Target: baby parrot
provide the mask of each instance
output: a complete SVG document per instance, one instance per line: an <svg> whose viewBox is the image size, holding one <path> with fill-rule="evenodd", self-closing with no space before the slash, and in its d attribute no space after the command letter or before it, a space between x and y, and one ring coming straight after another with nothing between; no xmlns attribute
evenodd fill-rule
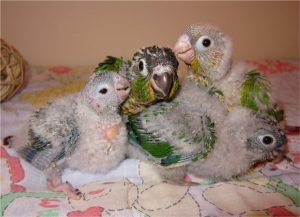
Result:
<svg viewBox="0 0 300 217"><path fill-rule="evenodd" d="M132 61L126 61L122 58L118 58L110 56L103 62L101 62L94 72L100 73L104 70L108 70L119 71L120 74L129 79L131 90L129 98L122 104L121 109L122 114L136 114L140 112L145 108L161 100L168 100L173 99L179 87L179 82L177 74L178 62L174 53L170 48L155 46L149 46L151 47L146 47L139 50L133 55Z"/></svg>
<svg viewBox="0 0 300 217"><path fill-rule="evenodd" d="M93 74L83 89L79 93L58 99L46 107L40 109L33 114L24 133L23 137L17 135L13 142L18 153L27 161L37 168L45 173L48 179L47 184L48 189L57 192L62 191L71 198L77 199L81 199L81 194L78 190L73 188L70 183L62 183L61 174L66 167L85 172L95 173L98 172L105 173L117 166L125 157L128 141L126 126L123 122L118 110L120 105L126 100L129 95L130 89L128 80L117 73L107 71L98 75Z"/></svg>
<svg viewBox="0 0 300 217"><path fill-rule="evenodd" d="M248 109L243 107L235 107L226 117L221 125L223 126L221 130L218 134L218 139L215 144L215 148L205 161L194 161L187 169L188 172L195 175L208 177L212 177L217 180L229 179L237 175L242 175L248 172L250 168L258 162L262 162L268 160L281 161L286 151L286 146L287 140L284 131L279 126L277 122L262 114L254 113Z"/></svg>
<svg viewBox="0 0 300 217"><path fill-rule="evenodd" d="M255 112L264 113L280 122L283 118L283 112L277 108L273 99L270 93L270 84L265 75L261 74L255 69L245 63L240 62L232 65L232 42L230 38L214 26L206 24L193 24L187 28L183 34L178 39L174 47L174 51L178 57L180 59L189 66L189 76L201 86L206 87L208 91L211 95L217 95L221 100L225 102L229 110L235 106L241 106L249 108Z"/></svg>
<svg viewBox="0 0 300 217"><path fill-rule="evenodd" d="M127 128L129 133L129 156L135 158L142 160L147 160L153 163L164 178L181 183L185 174L188 172L198 175L207 176L217 179L227 179L237 175L246 173L250 168L254 164L258 161L264 161L273 154L279 157L284 153L286 140L285 135L276 122L260 114L239 106L234 107L229 113L223 103L215 97L212 97L191 78L187 78L179 93L173 101L169 102L161 102L151 106L141 113L128 118Z"/></svg>

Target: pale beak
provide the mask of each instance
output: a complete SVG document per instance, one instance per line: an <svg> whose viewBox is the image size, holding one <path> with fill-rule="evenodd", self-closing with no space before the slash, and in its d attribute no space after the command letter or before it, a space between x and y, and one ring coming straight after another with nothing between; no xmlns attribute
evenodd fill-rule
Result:
<svg viewBox="0 0 300 217"><path fill-rule="evenodd" d="M174 52L177 56L180 59L185 63L189 65L191 64L195 57L195 52L193 47L191 43L191 40L188 34L187 33L183 33L178 39L173 49Z"/></svg>
<svg viewBox="0 0 300 217"><path fill-rule="evenodd" d="M125 101L128 97L130 92L130 84L128 80L122 76L118 75L115 80L115 87L117 94L118 99L120 104Z"/></svg>

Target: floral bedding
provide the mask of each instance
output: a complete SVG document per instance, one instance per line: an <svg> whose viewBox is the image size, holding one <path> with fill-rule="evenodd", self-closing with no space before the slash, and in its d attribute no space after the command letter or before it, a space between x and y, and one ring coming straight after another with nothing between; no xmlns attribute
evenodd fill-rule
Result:
<svg viewBox="0 0 300 217"><path fill-rule="evenodd" d="M0 145L1 171L1 200L0 215L9 217L14 216L52 217L59 216L75 217L84 216L139 216L148 217L159 216L163 217L202 216L300 216L300 195L299 191L300 183L300 136L299 129L300 125L299 104L299 62L290 60L262 60L260 61L247 61L254 67L267 74L273 85L273 93L279 102L285 109L289 151L288 156L290 160L284 160L276 165L269 163L259 165L247 174L229 181L214 183L207 179L190 174L186 176L186 181L195 183L194 185L180 186L168 183L161 179L147 162L143 162L133 159L128 159L124 161L115 169L107 174L86 174L68 169L64 171L63 180L67 180L84 193L84 197L80 200L73 200L68 198L62 193L55 193L45 190L46 179L42 173L18 157L14 150ZM59 96L71 93L80 89L89 75L93 70L93 66L82 66L78 67L60 66L53 67L37 66L29 67L30 76L27 86L17 95L9 101L1 104L1 140L8 135L15 135L34 109L41 107Z"/></svg>

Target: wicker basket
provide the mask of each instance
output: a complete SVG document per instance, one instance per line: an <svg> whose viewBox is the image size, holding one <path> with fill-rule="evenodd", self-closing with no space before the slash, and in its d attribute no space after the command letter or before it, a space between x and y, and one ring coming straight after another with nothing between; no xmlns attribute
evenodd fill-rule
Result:
<svg viewBox="0 0 300 217"><path fill-rule="evenodd" d="M1 80L0 82L1 92L1 102L2 102L9 99L15 95L19 89L23 86L25 78L25 65L26 65L25 61L18 51L13 47L9 45L2 39L1 40L1 72L0 76Z"/></svg>

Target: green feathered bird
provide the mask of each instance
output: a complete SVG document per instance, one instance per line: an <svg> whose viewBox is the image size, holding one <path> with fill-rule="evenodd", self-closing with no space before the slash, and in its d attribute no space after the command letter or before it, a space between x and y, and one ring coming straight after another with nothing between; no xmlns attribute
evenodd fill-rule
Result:
<svg viewBox="0 0 300 217"><path fill-rule="evenodd" d="M131 80L131 95L122 108L123 113L128 114L127 125L130 143L128 155L132 157L152 161L161 171L162 176L175 180L181 180L183 175L190 170L197 174L226 177L246 172L254 162L265 159L272 152L276 149L280 149L284 144L284 136L276 125L266 123L246 109L245 113L234 110L228 121L228 112L222 102L211 96L192 79L187 79L179 94L174 100L154 103L163 99L172 99L179 85L174 85L173 89L169 90L170 94L164 98L161 90L152 83L156 78L155 74L159 74L172 66L177 69L178 64L174 55L156 47L151 47L138 51L134 56L132 62L125 61L121 58L108 57L105 63L99 64L100 72L114 62L119 73ZM241 158L236 158L238 166L234 164L225 167L207 168L210 164L216 165L220 161L219 157L211 157L219 154L230 157L223 160L228 162L231 155L236 155L238 147L242 152ZM229 134L235 126L239 126L236 136ZM137 107L135 102L146 102L148 106ZM272 145L262 143L263 138L272 142ZM219 89L210 89L215 94L219 94ZM234 151L228 152L222 150L231 147ZM151 88L157 91L156 95L151 93ZM233 116L237 123L233 124L231 116ZM254 147L248 150L248 146ZM244 119L238 117L242 115Z"/></svg>
<svg viewBox="0 0 300 217"><path fill-rule="evenodd" d="M106 70L118 71L123 76L130 80L131 84L130 86L131 90L130 95L126 102L122 104L121 111L124 114L136 114L142 111L146 107L160 100L171 100L175 95L179 87L179 82L177 74L178 62L174 53L170 48L155 46L147 47L138 50L133 56L132 61L110 56L103 62L99 63L98 67L96 68L95 73L100 73Z"/></svg>
<svg viewBox="0 0 300 217"><path fill-rule="evenodd" d="M234 107L229 113L223 103L217 97L211 97L206 90L200 87L194 80L187 78L180 91L174 100L170 102L160 102L147 108L141 113L134 115L128 117L127 128L129 135L130 144L129 149L129 156L137 159L151 162L160 173L163 178L181 183L183 182L183 178L186 173L220 179L229 179L234 176L246 173L256 162L275 157L274 154L281 156L285 148L286 139L285 135L276 122L247 108L239 106Z"/></svg>
<svg viewBox="0 0 300 217"><path fill-rule="evenodd" d="M256 112L266 114L280 122L283 118L283 112L276 107L270 92L270 84L265 75L262 74L245 63L232 64L232 42L230 38L213 26L205 24L193 24L180 36L175 45L174 50L178 57L189 66L189 76L201 86L206 87L211 95L217 95L221 100L225 102L229 110L233 107L241 105L250 109Z"/></svg>

